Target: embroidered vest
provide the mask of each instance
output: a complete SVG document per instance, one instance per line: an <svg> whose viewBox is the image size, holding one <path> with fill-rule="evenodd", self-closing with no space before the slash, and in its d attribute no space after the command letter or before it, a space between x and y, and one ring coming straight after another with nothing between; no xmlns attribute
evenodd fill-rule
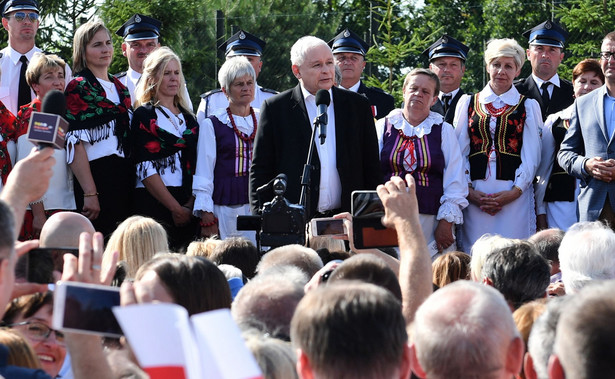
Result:
<svg viewBox="0 0 615 379"><path fill-rule="evenodd" d="M411 172L416 184L416 192L419 208L419 213L424 214L436 215L440 206L440 200L443 194L443 175L445 162L442 150L442 138L441 134L442 124L434 124L429 134L419 138L415 136L409 138L403 137L389 122L385 117L385 132L383 138L383 147L380 155L381 169L384 174L384 182L388 181L393 176L399 176L403 178L408 171L404 165L404 158L408 149L414 148L416 159L416 168Z"/></svg>
<svg viewBox="0 0 615 379"><path fill-rule="evenodd" d="M247 204L249 200L248 192L249 188L249 170L252 160L253 141L245 141L237 136L232 128L221 122L214 115L208 118L212 121L216 138L216 163L214 169L214 189L212 197L214 204L221 205L236 205Z"/></svg>
<svg viewBox="0 0 615 379"><path fill-rule="evenodd" d="M544 202L563 201L573 202L575 199L575 195L576 179L566 173L564 169L559 164L555 158L545 193ZM556 156L561 144L570 125L570 120L564 120L560 118L553 124L552 133L555 141L555 145L557 149Z"/></svg>
<svg viewBox="0 0 615 379"><path fill-rule="evenodd" d="M492 148L496 153L496 180L514 180L515 172L521 162L522 136L526 116L525 107L525 96L521 96L518 104L508 107L496 120L495 139L491 138L490 125L490 116L478 102L479 94L475 94L471 99L468 111L469 120L468 129L470 140L470 150L469 159L471 180L486 179L489 158Z"/></svg>

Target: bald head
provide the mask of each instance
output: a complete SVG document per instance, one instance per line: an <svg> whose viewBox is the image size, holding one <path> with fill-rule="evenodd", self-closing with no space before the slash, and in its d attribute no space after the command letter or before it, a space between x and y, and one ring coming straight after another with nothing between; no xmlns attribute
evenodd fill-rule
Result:
<svg viewBox="0 0 615 379"><path fill-rule="evenodd" d="M56 247L79 248L79 237L82 232L94 233L95 229L89 219L79 213L71 212L58 212L50 217L45 223L41 231L40 238L40 247Z"/></svg>

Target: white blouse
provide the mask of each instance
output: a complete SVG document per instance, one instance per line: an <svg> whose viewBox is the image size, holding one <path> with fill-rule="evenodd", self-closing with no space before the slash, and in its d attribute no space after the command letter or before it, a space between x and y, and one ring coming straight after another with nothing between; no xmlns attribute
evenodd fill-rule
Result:
<svg viewBox="0 0 615 379"><path fill-rule="evenodd" d="M193 193L195 197L194 212L194 216L201 217L201 212L214 212L214 204L212 198L214 187L214 170L216 162L216 137L212 121L208 117L199 121L199 136L197 146L197 165L195 174L193 178ZM244 117L232 115L238 130L244 134L251 135L254 130L254 124L251 116ZM216 110L214 114L219 121L231 128L232 126L226 108ZM259 118L259 109L254 109L255 114L257 121Z"/></svg>
<svg viewBox="0 0 615 379"><path fill-rule="evenodd" d="M456 224L463 224L462 208L467 207L468 186L464 178L461 155L455 132L451 125L443 121L443 116L435 112L430 112L429 116L415 127L405 120L401 109L394 109L386 118L395 129L400 130L407 136L420 138L431 133L432 125L443 123L441 131L441 148L445 162L443 177L443 185L444 193L440 200L441 205L436 216L437 220L443 219ZM382 151L385 128L385 117L376 122L376 129L380 151ZM404 168L411 173L416 167L416 155L413 159L404 159ZM408 166L407 161L413 161L413 167ZM405 155L410 154L409 150L405 150Z"/></svg>
<svg viewBox="0 0 615 379"><path fill-rule="evenodd" d="M143 180L153 175L158 174L166 187L182 187L182 174L180 157L181 157L179 150L174 155L175 160L174 165L175 169L168 167L164 169L164 173L157 172L151 161L145 161L137 164L137 173L136 188L144 188ZM156 109L157 123L160 128L178 137L179 138L186 129L186 121L182 113L178 115L173 114L167 107L160 106L171 119L171 122L157 106Z"/></svg>
<svg viewBox="0 0 615 379"><path fill-rule="evenodd" d="M519 187L523 191L527 190L533 182L540 159L540 133L543 125L540 107L536 100L528 98L525 102L526 117L523 132L523 144L521 150L521 163L515 172L515 178L512 185ZM466 95L461 97L457 106L453 124L458 139L466 175L466 183L471 183L469 158L470 148L470 137L468 131L468 125L469 121L468 110L472 95ZM478 100L481 107L491 102L495 108L500 108L506 105L516 105L519 101L521 96L514 85L502 95L496 95L488 84L479 94ZM492 139L494 138L497 118L492 116L490 120L490 130ZM496 153L493 148L489 157L490 162L496 160Z"/></svg>

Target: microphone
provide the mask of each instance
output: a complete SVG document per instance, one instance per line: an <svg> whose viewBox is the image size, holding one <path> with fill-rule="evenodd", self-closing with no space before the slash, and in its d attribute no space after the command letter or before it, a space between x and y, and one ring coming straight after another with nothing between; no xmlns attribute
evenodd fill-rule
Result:
<svg viewBox="0 0 615 379"><path fill-rule="evenodd" d="M52 147L56 149L63 149L65 144L65 136L68 129L68 123L63 117L66 113L66 100L63 92L56 90L50 90L44 97L42 101L42 112L32 112L30 119L28 130L28 140L39 146L39 150L45 147Z"/></svg>
<svg viewBox="0 0 615 379"><path fill-rule="evenodd" d="M326 137L326 127L328 122L327 109L330 103L330 95L328 91L323 89L321 89L316 93L315 100L318 109L317 114L318 114L315 122L318 122L320 126L320 134L319 136L321 145L324 144Z"/></svg>

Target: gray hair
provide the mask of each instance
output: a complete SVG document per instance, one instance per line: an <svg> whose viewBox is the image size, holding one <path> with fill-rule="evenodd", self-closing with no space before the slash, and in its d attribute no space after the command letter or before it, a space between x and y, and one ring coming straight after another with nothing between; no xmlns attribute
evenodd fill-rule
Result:
<svg viewBox="0 0 615 379"><path fill-rule="evenodd" d="M239 291L231 308L232 316L241 329L257 329L272 336L283 339L289 339L290 333L290 324L295 308L304 295L304 287L308 280L307 276L300 269L290 266L281 266L268 271L265 275L259 274Z"/></svg>
<svg viewBox="0 0 615 379"><path fill-rule="evenodd" d="M484 53L484 59L487 65L488 65L494 60L501 57L509 57L514 59L517 69L521 68L525 60L525 50L518 44L516 40L508 38L502 39L494 39L488 42L487 47Z"/></svg>
<svg viewBox="0 0 615 379"><path fill-rule="evenodd" d="M425 75L435 84L435 88L433 96L437 96L440 91L440 81L438 76L432 70L425 68L415 68L409 73L407 75L404 80L403 87L404 92L411 78L420 75Z"/></svg>
<svg viewBox="0 0 615 379"><path fill-rule="evenodd" d="M565 288L567 293L573 293L577 292L590 281L594 280L615 279L615 233L610 228L598 221L593 222L579 222L569 228L562 241L559 249L560 267Z"/></svg>
<svg viewBox="0 0 615 379"><path fill-rule="evenodd" d="M471 249L471 279L478 282L482 281L482 267L486 259L491 253L500 248L511 246L514 242L514 240L508 239L498 235L488 234L484 234L475 242Z"/></svg>
<svg viewBox="0 0 615 379"><path fill-rule="evenodd" d="M256 74L253 67L249 61L245 56L236 56L227 60L221 67L218 73L218 79L220 86L229 92L231 84L238 78L248 75L250 75L255 82L256 80Z"/></svg>
<svg viewBox="0 0 615 379"><path fill-rule="evenodd" d="M532 358L533 367L538 379L548 379L548 362L553 350L553 346L555 339L557 325L566 303L571 297L564 297L551 298L547 304L545 312L537 318L532 327L528 341L528 351Z"/></svg>
<svg viewBox="0 0 615 379"><path fill-rule="evenodd" d="M520 337L505 299L496 289L473 282L461 280L450 284L433 293L418 309L412 329L412 335L418 361L429 378L443 378L478 377L497 367L502 367L503 362L498 361L503 357L513 341Z"/></svg>
<svg viewBox="0 0 615 379"><path fill-rule="evenodd" d="M329 45L321 39L313 36L304 36L295 42L291 48L291 53L290 57L292 65L301 66L305 60L307 55L307 52L313 48L320 46L325 46L330 49Z"/></svg>

